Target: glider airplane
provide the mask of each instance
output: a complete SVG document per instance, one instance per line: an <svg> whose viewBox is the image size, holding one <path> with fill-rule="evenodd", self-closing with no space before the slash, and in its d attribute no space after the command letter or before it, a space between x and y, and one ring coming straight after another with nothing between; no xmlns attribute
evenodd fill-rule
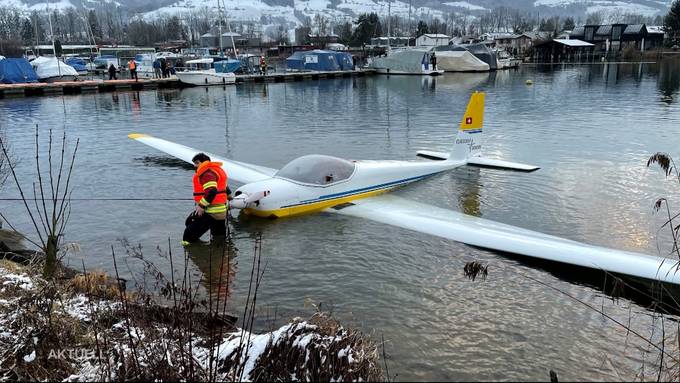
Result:
<svg viewBox="0 0 680 383"><path fill-rule="evenodd" d="M287 217L323 211L358 217L437 236L479 247L646 279L680 285L680 273L676 273L678 264L670 259L590 245L480 218L453 211L382 194L391 190L461 166L475 166L529 172L537 170L535 166L482 157L482 134L484 107L484 93L474 92L471 97L450 152L419 151L417 155L428 161L352 161L324 155L306 155L293 160L279 170L231 160L209 153L213 161L221 161L230 179L245 184L235 191L231 206L252 215L271 218ZM190 163L198 150L144 134L132 133L130 138Z"/></svg>

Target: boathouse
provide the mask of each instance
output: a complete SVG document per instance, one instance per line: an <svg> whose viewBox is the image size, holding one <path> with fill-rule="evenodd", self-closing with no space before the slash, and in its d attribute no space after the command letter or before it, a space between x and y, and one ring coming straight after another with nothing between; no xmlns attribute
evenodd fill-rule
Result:
<svg viewBox="0 0 680 383"><path fill-rule="evenodd" d="M586 59L591 56L595 45L585 41L569 38L571 39L555 39L539 43L533 47L536 49L534 54L537 61L546 62L579 61Z"/></svg>
<svg viewBox="0 0 680 383"><path fill-rule="evenodd" d="M624 49L631 46L638 51L644 51L662 46L664 37L662 33L650 32L645 24L611 24L609 25L588 25L577 27L570 33L569 39L579 39L595 45L594 50L595 53L604 54L611 53L615 54Z"/></svg>
<svg viewBox="0 0 680 383"><path fill-rule="evenodd" d="M442 45L448 45L449 41L451 38L450 36L442 34L424 34L416 38L416 46L423 47L432 47Z"/></svg>

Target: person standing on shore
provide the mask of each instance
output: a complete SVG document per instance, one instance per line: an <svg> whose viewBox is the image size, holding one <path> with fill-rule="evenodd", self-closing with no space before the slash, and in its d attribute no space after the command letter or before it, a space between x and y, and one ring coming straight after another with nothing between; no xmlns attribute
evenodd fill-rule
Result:
<svg viewBox="0 0 680 383"><path fill-rule="evenodd" d="M117 80L116 73L116 69L113 63L111 63L108 69L109 76L109 80Z"/></svg>
<svg viewBox="0 0 680 383"><path fill-rule="evenodd" d="M134 78L136 82L137 80L138 82L136 63L134 59L132 59L128 62L128 66L130 73L130 79Z"/></svg>
<svg viewBox="0 0 680 383"><path fill-rule="evenodd" d="M161 78L161 71L160 62L157 58L153 63L154 74L154 78Z"/></svg>
<svg viewBox="0 0 680 383"><path fill-rule="evenodd" d="M266 75L267 68L265 58L263 55L260 58L260 74L265 75Z"/></svg>

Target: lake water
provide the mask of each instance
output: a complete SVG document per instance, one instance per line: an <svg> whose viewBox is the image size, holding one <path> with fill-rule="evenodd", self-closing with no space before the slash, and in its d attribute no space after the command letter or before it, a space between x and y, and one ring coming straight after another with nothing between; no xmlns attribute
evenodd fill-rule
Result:
<svg viewBox="0 0 680 383"><path fill-rule="evenodd" d="M463 168L396 191L399 196L578 241L651 254L666 251L668 234L657 232L663 217L652 212L656 198L665 197L680 207L680 184L657 169L646 169L648 156L662 150L680 158L680 63L671 60L658 63L539 67L525 66L515 71L479 74L449 74L436 78L390 76L218 87L0 100L0 123L20 160L19 173L30 190L35 124L45 139L50 128L60 135L65 128L70 141L81 139L74 179L73 198L191 198L191 172L157 151L126 138L129 132L146 133L239 160L276 168L303 154L320 153L352 159L412 159L419 149L447 150L472 90L487 92L483 151L490 157L538 165L542 169L530 174ZM517 259L425 235L344 216L320 214L272 221L239 216L235 221L238 270L230 304L237 313L246 297L255 233L262 233L266 273L258 295L259 325L313 313L307 302L321 303L346 325L357 327L378 341L384 335L390 373L399 373L399 380L547 380L551 368L564 380L630 379L658 355L641 352L646 345L598 313L550 287L558 288L626 323L630 320L647 337L655 317L647 309L627 300L614 301L599 290L581 283L578 275L566 276L522 263ZM167 247L169 237L174 254L183 254L179 243L186 215L192 210L192 201L74 201L65 241L80 243L80 251L69 259L78 266L82 257L88 268L112 271L111 245L123 254L118 238L141 244L148 258L167 270L167 260L157 255L156 246ZM27 233L32 228L19 202L1 201L2 211ZM490 265L487 280L471 282L462 273L464 264L474 259ZM207 272L207 261L194 253L189 261L194 273ZM4 197L17 196L10 181L0 193Z"/></svg>

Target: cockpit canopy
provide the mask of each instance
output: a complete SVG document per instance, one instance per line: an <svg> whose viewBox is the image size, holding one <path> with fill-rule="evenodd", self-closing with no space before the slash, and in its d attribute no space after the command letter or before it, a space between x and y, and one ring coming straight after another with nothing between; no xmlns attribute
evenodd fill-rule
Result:
<svg viewBox="0 0 680 383"><path fill-rule="evenodd" d="M302 183L326 186L344 180L349 179L353 173L356 165L353 162L338 158L324 155L306 155L293 160L278 171L274 176Z"/></svg>

